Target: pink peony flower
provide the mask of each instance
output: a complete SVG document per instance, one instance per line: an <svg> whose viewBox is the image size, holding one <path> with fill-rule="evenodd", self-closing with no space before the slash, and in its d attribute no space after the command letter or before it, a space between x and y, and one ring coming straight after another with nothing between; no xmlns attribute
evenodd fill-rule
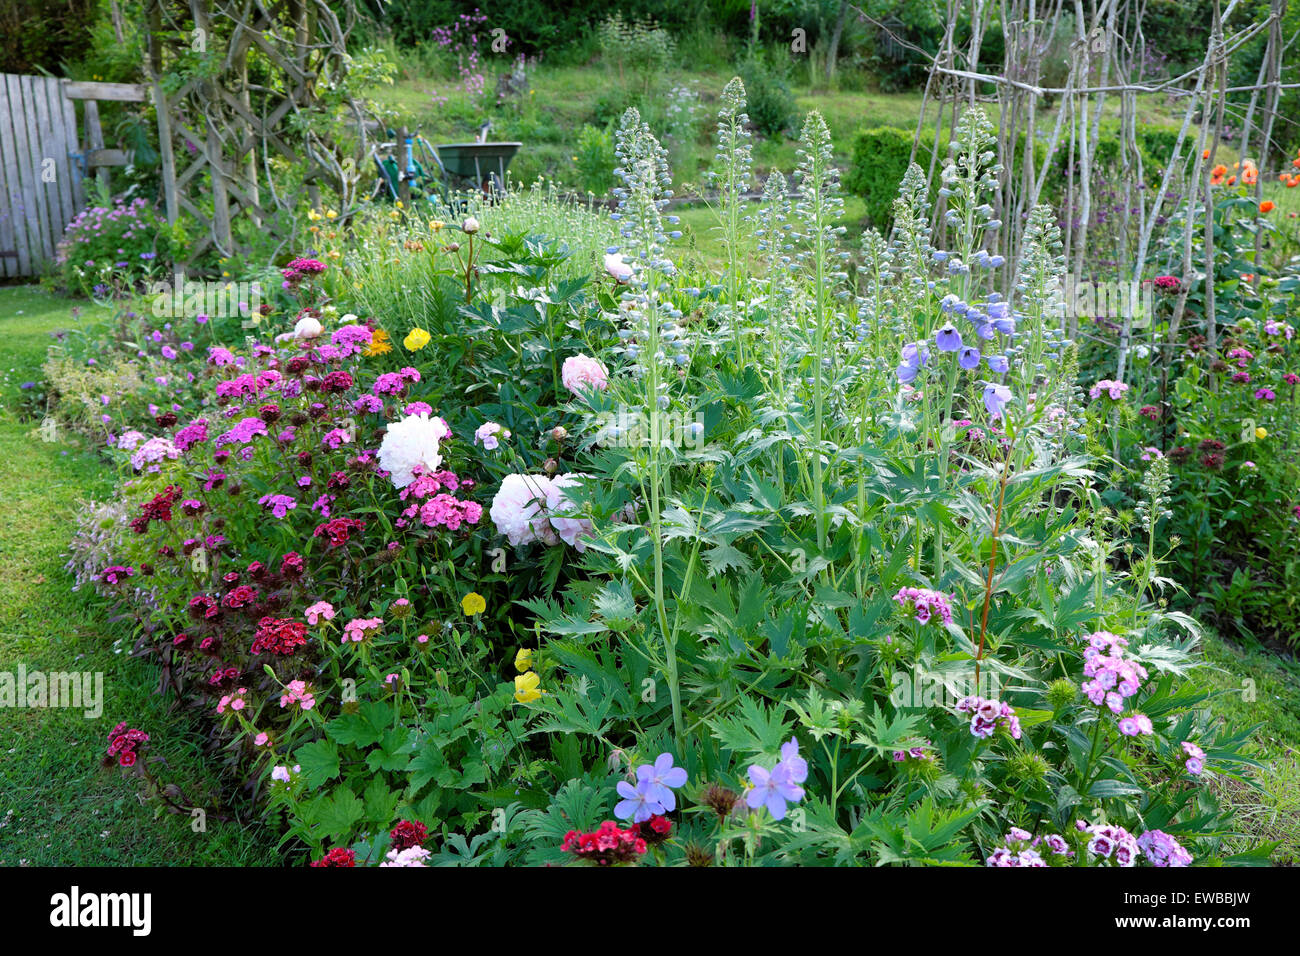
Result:
<svg viewBox="0 0 1300 956"><path fill-rule="evenodd" d="M580 396L584 391L591 390L603 391L608 386L608 370L598 359L584 355L568 357L563 364L561 374L563 385L576 395Z"/></svg>

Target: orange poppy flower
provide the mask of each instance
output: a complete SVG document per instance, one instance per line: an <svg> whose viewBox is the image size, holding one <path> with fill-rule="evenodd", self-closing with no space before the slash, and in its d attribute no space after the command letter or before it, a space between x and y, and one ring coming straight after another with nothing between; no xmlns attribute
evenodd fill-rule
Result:
<svg viewBox="0 0 1300 956"><path fill-rule="evenodd" d="M1261 214L1266 214L1272 211L1275 207L1275 203L1269 200L1265 200L1259 204L1259 210Z"/></svg>
<svg viewBox="0 0 1300 956"><path fill-rule="evenodd" d="M1234 175L1229 177L1226 181L1227 185L1231 186L1235 184L1237 177Z"/></svg>

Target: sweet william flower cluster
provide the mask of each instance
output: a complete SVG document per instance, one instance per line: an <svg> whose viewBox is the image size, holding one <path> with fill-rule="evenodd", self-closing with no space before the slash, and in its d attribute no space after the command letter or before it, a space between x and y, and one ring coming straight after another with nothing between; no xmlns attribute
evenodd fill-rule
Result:
<svg viewBox="0 0 1300 956"><path fill-rule="evenodd" d="M958 702L956 708L959 713L971 713L970 732L974 737L986 739L992 737L1000 726L1004 726L1013 739L1020 739L1022 734L1019 720L1010 704L994 699L988 699L975 695L970 695Z"/></svg>
<svg viewBox="0 0 1300 956"><path fill-rule="evenodd" d="M917 622L923 625L929 623L936 618L944 624L952 624L952 614L949 596L935 590L912 587L903 587L893 598L903 609L913 614Z"/></svg>

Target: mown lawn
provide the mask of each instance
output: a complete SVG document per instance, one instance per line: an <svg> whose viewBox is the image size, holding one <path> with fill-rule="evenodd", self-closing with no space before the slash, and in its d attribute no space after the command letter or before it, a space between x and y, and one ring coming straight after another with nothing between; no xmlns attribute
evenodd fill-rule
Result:
<svg viewBox="0 0 1300 956"><path fill-rule="evenodd" d="M212 806L219 782L204 768L199 738L185 717L169 711L169 701L152 693L159 679L154 667L128 656L130 635L124 626L109 624L103 602L72 591L61 556L72 534L79 502L110 490L112 481L96 453L65 434L45 442L35 420L19 420L16 401L22 381L37 380L52 330L76 327L72 302L29 288L0 288L0 342L4 342L0 421L0 656L0 671L87 672L103 674L102 713L91 719L81 709L0 707L0 865L246 865L274 863L269 833L253 825L221 822L209 814L205 832L194 833L189 816L160 813L142 800L141 782L101 763L108 732L121 719L151 734L154 755L165 758L156 775L179 786L194 806Z"/></svg>
<svg viewBox="0 0 1300 956"><path fill-rule="evenodd" d="M1260 725L1253 738L1259 751L1255 756L1268 766L1254 776L1255 787L1220 778L1212 786L1234 808L1242 824L1253 840L1233 841L1239 851L1262 839L1281 842L1273 857L1274 863L1300 864L1300 738L1300 661L1260 647L1249 648L1212 636L1204 642L1205 657L1211 666L1206 671L1208 684L1225 692L1212 700L1211 709L1231 727Z"/></svg>

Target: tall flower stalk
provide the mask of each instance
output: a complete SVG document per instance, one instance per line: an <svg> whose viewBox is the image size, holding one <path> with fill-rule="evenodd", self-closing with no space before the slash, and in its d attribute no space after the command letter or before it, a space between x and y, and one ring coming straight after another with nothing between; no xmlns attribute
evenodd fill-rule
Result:
<svg viewBox="0 0 1300 956"><path fill-rule="evenodd" d="M791 261L785 250L791 229L791 207L785 175L774 169L765 182L758 213L751 221L760 261L764 271L767 310L769 315L767 332L769 364L768 370L776 393L783 392L783 375L785 351L784 339L785 327L794 296L790 275Z"/></svg>
<svg viewBox="0 0 1300 956"><path fill-rule="evenodd" d="M648 502L653 555L652 591L656 617L662 635L675 735L681 741L684 729L678 671L676 630L669 626L665 598L662 512L668 490L663 413L671 406L671 369L687 362L686 343L678 323L682 315L667 298L668 281L676 270L665 251L667 239L663 209L673 192L665 151L635 107L624 112L615 150L619 165L614 174L624 184L613 192L620 202L616 215L624 245L616 250L633 271L621 305L627 319L630 344L623 348L643 389L642 396L648 419L649 439L647 467L641 477L643 495Z"/></svg>
<svg viewBox="0 0 1300 956"><path fill-rule="evenodd" d="M832 264L841 228L834 225L843 213L843 200L837 195L838 172L834 164L830 134L824 119L817 110L807 116L800 139L799 162L795 175L800 191L796 212L803 224L805 245L801 258L813 285L813 364L812 371L813 407L811 492L814 504L818 550L825 551L828 537L828 522L823 464L828 371L833 364L827 352L829 337L837 330L832 328L835 317L829 293L831 286L844 278L844 273Z"/></svg>
<svg viewBox="0 0 1300 956"><path fill-rule="evenodd" d="M749 142L751 135L747 129L749 118L745 112L746 94L742 81L736 76L724 88L718 121L716 161L722 170L712 174L719 191L717 212L721 221L727 258L726 292L733 335L733 344L738 368L745 365L744 329L738 305L747 278L741 241L742 202L751 184L752 170L752 150Z"/></svg>

